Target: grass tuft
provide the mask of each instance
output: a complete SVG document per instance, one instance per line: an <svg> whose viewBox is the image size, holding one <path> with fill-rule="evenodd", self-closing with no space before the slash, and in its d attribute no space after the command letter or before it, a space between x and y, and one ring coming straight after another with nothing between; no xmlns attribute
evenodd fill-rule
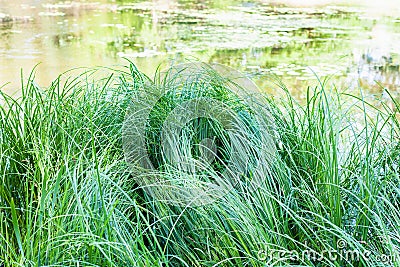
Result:
<svg viewBox="0 0 400 267"><path fill-rule="evenodd" d="M212 83L205 82L204 74L184 80L181 73L157 73L152 81L131 64L124 70L89 70L67 79L68 73L63 74L45 89L36 84L33 72L21 88L21 97L15 98L1 92L0 121L0 262L4 266L302 266L399 266L400 230L399 122L397 113L400 103L392 97L389 105L382 101L367 102L364 97L329 90L324 84L307 90L305 103L298 102L284 85L279 85L282 97L263 95L262 100L268 103L256 110L242 102L226 85L228 81L215 72L211 73ZM165 93L151 110L145 134L147 152L154 167L164 178L187 177L188 170L168 162L161 146L161 127L172 111L189 100L203 97L224 103L240 119L235 130L250 141L241 146L240 157L246 156L256 160L259 153L268 149L259 140L261 127L254 118L256 114L275 123L273 131L276 153L271 164L261 164L245 173L245 177L261 177L264 181L261 187L249 189L245 183L233 188L218 200L205 206L174 206L152 198L137 181L138 169L134 172L124 157L122 130L127 108L145 94L150 97L155 88L163 88ZM218 159L211 165L202 165L200 169L208 176L218 178L231 162L231 138L220 124L212 119L200 118L190 122L182 133L184 150L172 151L179 157L193 156L197 164L211 155L201 146L201 139L215 137Z"/></svg>

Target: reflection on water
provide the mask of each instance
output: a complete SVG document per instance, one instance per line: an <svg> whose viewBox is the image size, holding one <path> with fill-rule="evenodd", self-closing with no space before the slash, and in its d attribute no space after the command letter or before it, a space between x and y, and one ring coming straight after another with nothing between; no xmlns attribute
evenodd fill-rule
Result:
<svg viewBox="0 0 400 267"><path fill-rule="evenodd" d="M40 84L46 85L60 73L70 68L81 66L110 66L116 64L124 64L124 56L137 64L141 70L151 74L160 63L167 64L193 58L209 62L217 62L229 65L254 76L265 90L273 90L266 76L276 75L285 81L295 93L302 94L305 85L315 83L315 73L320 77L330 76L338 85L342 82L349 85L360 84L373 92L378 88L376 80L393 91L400 87L399 65L400 67L400 12L392 6L390 14L374 16L370 9L358 6L332 5L313 7L299 7L287 6L277 3L269 4L264 0L253 1L225 0L214 1L204 0L104 1L68 1L62 2L38 0L20 0L12 1L0 0L0 83L13 82L2 90L17 91L20 69L28 71L39 62L37 78Z"/></svg>

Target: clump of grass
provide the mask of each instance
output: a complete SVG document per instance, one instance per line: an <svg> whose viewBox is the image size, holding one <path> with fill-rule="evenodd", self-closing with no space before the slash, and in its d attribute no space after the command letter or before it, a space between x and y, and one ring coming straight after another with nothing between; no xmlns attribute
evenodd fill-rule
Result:
<svg viewBox="0 0 400 267"><path fill-rule="evenodd" d="M257 188L235 187L219 200L204 206L172 206L152 198L135 181L136 175L126 163L122 146L122 126L127 108L145 84L168 86L168 80L150 79L138 71L134 65L129 65L125 71L108 70L106 74L92 69L64 82L60 76L45 90L35 83L33 75L22 85L22 96L16 99L2 93L2 105L0 109L0 260L5 266L264 266L297 266L399 266L400 227L399 124L396 113L382 102L383 108L379 109L361 97L329 91L323 84L317 88L308 90L306 103L297 102L283 84L279 86L285 94L282 98L262 96L269 106L253 111L259 113L266 109L274 122L275 144L278 151L272 164L254 169L253 175L265 175L263 185ZM146 134L148 142L147 150L156 166L163 163L159 140L160 126L173 108L196 96L204 96L220 100L237 112L248 112L249 119L243 125L244 134L257 127L251 119L252 111L224 87L212 87L215 91L194 79L168 94L158 102L151 115ZM199 120L191 123L189 144L218 133L222 140L224 131L213 123ZM176 174L171 169L163 168L165 176ZM394 107L400 108L400 104L393 98ZM213 165L209 172L222 167ZM194 155L201 155L200 151L192 150ZM229 161L228 152L224 160ZM222 141L217 146L225 146Z"/></svg>
<svg viewBox="0 0 400 267"><path fill-rule="evenodd" d="M7 266L55 266L78 265L117 266L154 265L163 260L163 255L157 256L157 241L153 235L148 216L152 213L139 204L136 198L137 192L126 184L131 184L131 179L123 160L120 139L120 129L127 104L129 92L132 88L124 85L126 80L108 77L90 82L97 72L89 71L78 77L61 82L61 77L54 81L50 87L45 90L39 87L31 76L22 89L22 96L18 99L2 94L5 105L0 108L1 126L1 159L0 170L1 174L0 201L0 249L1 261Z"/></svg>

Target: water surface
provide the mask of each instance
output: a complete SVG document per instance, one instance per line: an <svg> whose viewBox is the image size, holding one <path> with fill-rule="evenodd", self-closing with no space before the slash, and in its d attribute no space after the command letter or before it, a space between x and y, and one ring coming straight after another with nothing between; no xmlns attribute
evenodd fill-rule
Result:
<svg viewBox="0 0 400 267"><path fill-rule="evenodd" d="M316 75L322 80L326 77L343 89L361 86L373 94L383 91L377 82L394 92L400 88L400 15L397 5L391 6L390 12L375 12L371 8L357 5L329 4L322 6L292 6L297 1L287 1L290 5L265 1L192 0L126 1L68 1L22 0L10 1L0 0L0 84L12 82L2 89L9 92L18 92L21 67L26 74L38 63L36 76L39 84L46 86L63 71L76 67L110 66L125 63L124 57L131 60L146 73L151 75L159 64L165 65L190 59L198 59L208 62L217 62L231 66L251 75L264 90L274 93L274 86L271 82L271 74L283 80L294 94L303 97L306 86L316 84Z"/></svg>

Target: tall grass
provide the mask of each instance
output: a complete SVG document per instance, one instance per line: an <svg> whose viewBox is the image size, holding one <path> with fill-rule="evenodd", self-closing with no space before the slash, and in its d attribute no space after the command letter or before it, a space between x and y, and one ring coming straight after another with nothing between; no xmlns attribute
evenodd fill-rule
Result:
<svg viewBox="0 0 400 267"><path fill-rule="evenodd" d="M254 191L236 187L217 201L204 206L173 206L150 197L136 181L132 167L126 163L122 147L122 126L127 108L144 81L154 84L166 82L156 78L151 80L131 65L124 70L91 70L65 80L66 73L56 79L49 88L43 89L35 83L33 73L22 85L22 96L16 99L3 93L0 118L0 262L5 266L292 266L296 265L317 266L399 266L400 227L399 122L396 116L400 103L393 99L395 111L383 102L368 103L362 96L354 96L330 90L323 84L306 92L306 103L297 102L284 85L279 84L283 97L264 96L275 125L274 130L278 153L265 175L265 183ZM159 153L158 127L172 107L199 95L199 84L194 80L178 91L171 90L155 109L147 133L149 154L161 169L163 160ZM200 139L216 125L196 121L191 130L198 134L193 140ZM239 112L244 106L225 98L231 93L225 92L217 96ZM213 165L210 173L218 173L220 166ZM168 168L163 168L165 175L173 175ZM391 263L383 255L391 256Z"/></svg>

